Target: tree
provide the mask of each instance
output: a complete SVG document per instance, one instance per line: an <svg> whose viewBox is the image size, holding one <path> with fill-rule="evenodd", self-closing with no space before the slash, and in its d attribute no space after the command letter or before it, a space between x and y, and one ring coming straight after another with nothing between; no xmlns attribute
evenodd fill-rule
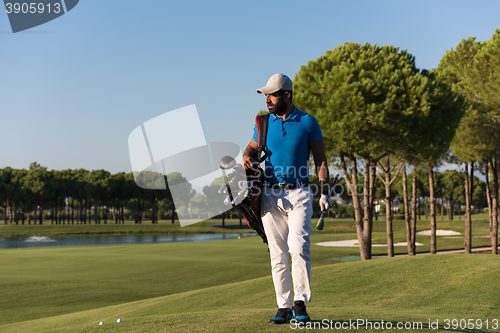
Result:
<svg viewBox="0 0 500 333"><path fill-rule="evenodd" d="M95 224L100 223L100 219L99 210L101 202L106 197L109 190L109 181L110 173L105 170L94 170L86 173L86 182L85 189L88 195L94 202L94 218Z"/></svg>
<svg viewBox="0 0 500 333"><path fill-rule="evenodd" d="M2 202L4 209L4 224L7 224L7 218L12 196L14 190L14 186L12 183L13 173L13 169L9 167L5 167L7 168L0 169L0 202Z"/></svg>
<svg viewBox="0 0 500 333"><path fill-rule="evenodd" d="M36 225L37 215L38 210L40 207L39 223L42 224L43 222L43 206L47 199L51 197L52 193L52 189L50 185L51 181L51 175L45 167L36 168L30 169L26 176L24 178L24 186L30 190L32 195L33 200L34 212L34 222Z"/></svg>
<svg viewBox="0 0 500 333"><path fill-rule="evenodd" d="M497 218L499 190L498 166L500 159L498 152L500 148L500 121L499 117L500 103L500 84L498 79L500 72L500 29L497 29L490 40L483 43L476 42L474 38L470 37L461 41L454 50L447 51L438 68L441 76L457 91L466 97L469 107L468 111L460 128L460 133L453 147L454 153L467 163L478 161L489 164L493 174L492 191L487 184L488 201L490 205L490 212L495 212L490 217L490 236L492 244L492 254L498 254L497 236L498 232L498 222ZM465 245L466 249L470 248L470 227L466 219L466 236ZM467 192L466 196L469 205L472 197ZM472 184L467 184L467 188L473 188Z"/></svg>
<svg viewBox="0 0 500 333"><path fill-rule="evenodd" d="M447 170L442 173L442 182L443 186L442 190L443 196L448 202L448 219L453 220L454 216L453 216L455 201L460 200L460 196L464 194L464 187L463 178L457 170Z"/></svg>
<svg viewBox="0 0 500 333"><path fill-rule="evenodd" d="M362 260L371 259L371 241L373 202L373 186L376 175L374 167L381 157L388 156L410 155L402 152L413 143L408 140L422 116L428 113L429 108L426 96L429 86L427 78L420 75L412 55L395 47L350 43L345 43L315 60L309 62L299 70L294 81L295 104L300 108L314 115L321 125L327 151L331 156L338 155L346 181L352 193L357 193L359 168L358 159L363 160L364 187L363 196L364 210L362 210L360 195L353 195L353 201L360 252ZM392 231L392 218L389 214L387 221L388 254L393 256ZM383 180L389 194L393 179L387 178ZM393 169L392 165L381 166L385 173L390 175Z"/></svg>
<svg viewBox="0 0 500 333"><path fill-rule="evenodd" d="M223 227L225 223L225 211L228 207L224 204L224 200L227 194L219 193L219 189L223 186L225 186L225 179L221 175L221 177L214 179L210 185L203 188L203 192L206 197L208 207L210 214L213 212L215 217L221 213L222 222Z"/></svg>
<svg viewBox="0 0 500 333"><path fill-rule="evenodd" d="M144 171L137 175L136 182L143 185L135 192L139 197L147 201L151 204L152 215L152 223L154 224L158 222L157 214L158 212L158 200L164 198L169 194L166 190L166 181L164 175L156 172L150 171ZM141 210L145 209L141 203Z"/></svg>
<svg viewBox="0 0 500 333"><path fill-rule="evenodd" d="M472 234L471 225L471 215L470 210L472 197L471 190L473 187L473 166L475 161L485 158L479 154L478 146L482 146L480 131L478 124L478 114L473 102L467 100L468 107L458 127L457 134L451 144L451 149L456 156L465 164L465 206L466 210L465 217L464 247L466 253L471 253ZM447 51L443 57L438 67L437 72L442 79L451 86L453 90L467 97L468 87L465 70L466 67L471 65L475 56L483 45L473 38L469 38L460 42L455 50ZM471 183L469 183L469 163L471 166Z"/></svg>
<svg viewBox="0 0 500 333"><path fill-rule="evenodd" d="M191 199L189 204L192 212L197 211L198 211L198 217L201 221L202 215L202 213L204 209L207 205L207 200L206 195L200 193L196 193Z"/></svg>
<svg viewBox="0 0 500 333"><path fill-rule="evenodd" d="M175 208L177 208L179 216L183 216L181 215L179 210L182 206L186 207L183 211L187 209L189 202L196 192L192 188L192 186L182 174L178 172L174 172L167 175L168 180L168 184L170 189L170 193L172 197L172 223L174 223L174 218ZM171 188L175 186L175 190L172 192Z"/></svg>

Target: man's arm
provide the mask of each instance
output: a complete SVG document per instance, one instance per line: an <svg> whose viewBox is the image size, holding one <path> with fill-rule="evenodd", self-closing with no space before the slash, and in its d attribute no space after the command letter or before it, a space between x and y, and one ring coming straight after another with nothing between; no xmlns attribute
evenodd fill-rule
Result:
<svg viewBox="0 0 500 333"><path fill-rule="evenodd" d="M328 166L323 139L315 142L309 142L311 149L316 169L316 172L321 185L321 193L325 194L329 194L330 187L329 180L329 173Z"/></svg>
<svg viewBox="0 0 500 333"><path fill-rule="evenodd" d="M257 150L258 146L257 142L252 138L252 139L245 150L243 154L242 163L245 169L250 169L254 164L258 164L258 163L255 159L251 157L255 152Z"/></svg>

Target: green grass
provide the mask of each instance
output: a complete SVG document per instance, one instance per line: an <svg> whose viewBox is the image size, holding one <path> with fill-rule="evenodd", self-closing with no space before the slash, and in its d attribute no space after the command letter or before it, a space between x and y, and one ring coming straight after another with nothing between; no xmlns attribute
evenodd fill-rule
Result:
<svg viewBox="0 0 500 333"><path fill-rule="evenodd" d="M276 310L268 253L265 244L256 236L240 239L193 243L144 244L128 245L51 247L0 250L0 332L236 332L289 331L291 327L271 327L266 323ZM428 326L428 320L439 320L443 329L443 319L499 319L500 294L496 286L500 263L494 255L445 255L392 258L332 265L339 257L360 255L357 247L332 248L314 245L322 241L356 239L353 219L327 219L324 232L312 231L311 244L313 302L307 306L313 319L341 321L364 319L375 321L421 321ZM125 225L123 230L152 230L198 232L241 232L236 228L223 228L197 224L185 228L163 221L157 225ZM55 236L60 232L80 232L79 228L94 228L99 233L119 227L113 224L102 225L4 225L0 226L20 230L51 230ZM473 234L477 236L488 235L487 214L474 215ZM463 238L437 238L438 250L463 248ZM385 220L374 221L373 244L386 243ZM438 218L438 229L451 229L463 233L463 220L443 221ZM404 221L395 220L394 225L394 242L406 241ZM425 244L416 248L418 252L429 251L430 236L417 236L417 242ZM474 237L473 246L489 246L489 238ZM386 255L386 247L373 247L373 255ZM419 220L418 230L430 229L429 221ZM395 248L396 253L406 253L404 246ZM99 326L98 321L106 321L105 326ZM125 321L120 324L116 323L117 317Z"/></svg>
<svg viewBox="0 0 500 333"><path fill-rule="evenodd" d="M336 265L317 266L312 269L313 300L308 306L308 312L319 325L323 319L339 322L362 319L374 322L390 322L395 325L399 322L422 322L425 331L437 331L428 329L429 320L434 321L439 320L440 331L445 331L445 319L475 319L488 320L499 319L500 291L496 284L500 263L496 257L487 255L431 255L427 256L390 258ZM0 326L0 332L277 332L290 331L290 324L271 328L267 322L276 310L273 287L270 276L210 287L132 302L60 315L29 321ZM212 276L198 271L208 280ZM483 328L468 331L473 332L487 331ZM116 323L117 318L123 319L123 323ZM104 320L105 326L97 325Z"/></svg>
<svg viewBox="0 0 500 333"><path fill-rule="evenodd" d="M109 221L105 225L102 221L101 224L90 223L84 224L53 224L49 221L45 221L42 225L24 224L4 224L2 220L0 223L0 237L7 238L26 238L32 236L46 236L53 237L76 236L118 235L176 235L187 234L210 233L251 232L244 220L241 229L238 220L232 220L226 220L226 228L222 228L221 220L209 220L184 227L181 227L177 219L173 225L170 220L160 220L158 224L152 224L151 221L144 221L140 224L136 224L132 221L126 219L125 224L117 224L113 221Z"/></svg>
<svg viewBox="0 0 500 333"><path fill-rule="evenodd" d="M269 261L267 249L256 237L248 237L240 240L217 241L211 242L131 245L50 247L0 250L0 324L8 323L78 311L203 288L265 276L269 274Z"/></svg>

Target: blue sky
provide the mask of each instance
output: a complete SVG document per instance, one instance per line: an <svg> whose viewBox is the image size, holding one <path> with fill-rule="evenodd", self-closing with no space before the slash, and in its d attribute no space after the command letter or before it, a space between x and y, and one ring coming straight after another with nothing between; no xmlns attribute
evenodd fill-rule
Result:
<svg viewBox="0 0 500 333"><path fill-rule="evenodd" d="M33 160L50 169L105 169L113 173L131 170L127 144L128 135L139 125L166 112L196 103L207 141L232 141L244 148L251 138L255 113L265 108L264 97L255 92L273 74L283 72L293 78L303 64L346 42L394 45L407 50L416 57L418 68L435 69L446 50L453 48L464 38L475 35L478 40L488 40L499 25L500 1L258 1L164 1L82 0L71 12L55 20L26 31L12 34L6 13L0 13L0 167L27 168Z"/></svg>

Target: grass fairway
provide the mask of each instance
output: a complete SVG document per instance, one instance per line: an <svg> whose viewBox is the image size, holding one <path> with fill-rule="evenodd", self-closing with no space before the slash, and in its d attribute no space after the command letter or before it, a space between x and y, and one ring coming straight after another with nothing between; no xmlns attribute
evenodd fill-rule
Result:
<svg viewBox="0 0 500 333"><path fill-rule="evenodd" d="M78 311L209 287L261 277L269 274L269 261L267 249L257 237L248 237L239 240L187 243L147 244L106 246L83 246L6 249L0 251L0 325Z"/></svg>
<svg viewBox="0 0 500 333"><path fill-rule="evenodd" d="M407 331L438 331L428 329L429 322L439 321L439 331L446 331L446 319L474 319L474 329L457 329L463 332L475 332L492 331L492 321L500 318L500 292L496 282L500 271L500 263L494 255L476 255L448 254L444 255L392 258L314 267L312 274L313 301L308 307L309 313L318 327L323 319L333 320L333 325L352 320L363 319L373 322L390 322L395 330L398 322L421 322L423 330L411 329ZM276 310L272 282L269 276L250 280L184 292L132 302L30 321L0 326L0 332L282 332L291 330L291 325L271 326L266 323ZM381 331L368 329L363 326L360 331ZM478 324L477 319L482 319L482 328ZM123 319L123 323L116 323L117 318ZM486 331L486 319L490 328ZM97 325L104 320L105 326Z"/></svg>
<svg viewBox="0 0 500 333"><path fill-rule="evenodd" d="M270 327L267 323L276 311L273 283L270 274L269 253L258 236L239 239L205 242L93 246L48 247L0 250L0 332L242 332L291 331L290 325ZM443 255L388 258L332 265L340 257L360 255L357 247L338 248L317 246L316 242L356 239L353 220L348 219L327 219L324 232L314 232L311 236L311 247L313 302L307 306L313 320L333 320L333 326L359 319L375 322L421 322L426 331L430 321L439 320L440 329L446 332L445 319L474 319L474 330L457 330L472 332L486 332L486 319L491 332L492 320L500 319L498 281L500 261L493 255ZM473 246L489 246L488 225L477 215L473 225ZM438 237L438 250L463 248L463 237L453 238ZM386 240L384 220L374 221L373 244L383 244ZM463 232L463 221L438 221L438 228ZM406 240L404 221L394 221L394 242ZM88 226L49 226L45 231L77 233ZM430 236L417 236L418 252L429 251ZM188 232L212 230L236 231L205 225L201 223ZM11 230L38 229L42 226L14 226L4 226ZM372 247L373 255L386 255L387 247ZM419 230L429 229L429 221L423 220L418 223ZM159 224L156 228L172 230L184 228ZM98 224L94 232L107 232L108 228ZM142 226L129 225L127 231L138 229L151 230ZM395 247L395 253L406 253L406 246ZM115 323L118 318L124 319L123 323ZM100 320L107 324L99 327ZM477 320L483 320L480 328Z"/></svg>

